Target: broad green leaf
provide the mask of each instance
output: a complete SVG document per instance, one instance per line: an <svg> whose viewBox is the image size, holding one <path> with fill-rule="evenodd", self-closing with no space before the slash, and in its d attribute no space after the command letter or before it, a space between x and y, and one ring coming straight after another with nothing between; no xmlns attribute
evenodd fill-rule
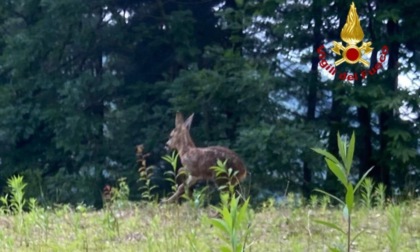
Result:
<svg viewBox="0 0 420 252"><path fill-rule="evenodd" d="M230 230L228 226L224 221L220 219L214 218L209 220L211 225L218 229L226 234L229 234L230 232Z"/></svg>
<svg viewBox="0 0 420 252"><path fill-rule="evenodd" d="M232 168L228 168L228 177L231 177L233 172L233 169Z"/></svg>
<svg viewBox="0 0 420 252"><path fill-rule="evenodd" d="M338 131L337 136L337 143L339 150L339 154L343 162L345 162L347 154L346 151L347 147L345 146L347 145L345 140L342 139Z"/></svg>
<svg viewBox="0 0 420 252"><path fill-rule="evenodd" d="M10 195L6 194L5 196L0 197L0 201L5 205L7 206L8 202L8 196Z"/></svg>
<svg viewBox="0 0 420 252"><path fill-rule="evenodd" d="M374 167L373 165L369 170L365 172L365 173L356 185L354 189L354 192L356 192L366 177Z"/></svg>
<svg viewBox="0 0 420 252"><path fill-rule="evenodd" d="M174 179L170 178L166 178L163 180L168 181L172 183L176 183L176 181Z"/></svg>
<svg viewBox="0 0 420 252"><path fill-rule="evenodd" d="M342 215L343 213L343 217L347 222L349 218L349 210L346 204L343 208L343 212Z"/></svg>
<svg viewBox="0 0 420 252"><path fill-rule="evenodd" d="M351 183L348 183L347 188L346 196L345 198L347 207L348 205L349 210L350 214L353 208L354 200L354 191L353 187Z"/></svg>
<svg viewBox="0 0 420 252"><path fill-rule="evenodd" d="M226 170L226 168L227 158L225 161L221 161L219 158L217 161L217 166L218 166L223 169Z"/></svg>
<svg viewBox="0 0 420 252"><path fill-rule="evenodd" d="M324 194L336 200L342 204L345 205L345 203L337 197L327 192L320 189L315 189L313 190Z"/></svg>
<svg viewBox="0 0 420 252"><path fill-rule="evenodd" d="M223 185L218 187L219 191L221 191L225 189L226 187L227 189L227 185Z"/></svg>
<svg viewBox="0 0 420 252"><path fill-rule="evenodd" d="M241 222L246 220L247 212L248 211L249 197L240 208L238 215L237 214L237 219L240 224Z"/></svg>
<svg viewBox="0 0 420 252"><path fill-rule="evenodd" d="M328 152L328 151L317 148L310 148L317 153L322 155L326 158L329 159L335 163L339 163L338 159L334 157L335 156Z"/></svg>
<svg viewBox="0 0 420 252"><path fill-rule="evenodd" d="M347 175L350 174L350 170L352 165L354 155L355 143L355 135L353 131L349 144L347 154L345 162L345 166L347 173Z"/></svg>
<svg viewBox="0 0 420 252"><path fill-rule="evenodd" d="M155 167L153 166L148 167L146 168L146 172L148 172L153 171Z"/></svg>
<svg viewBox="0 0 420 252"><path fill-rule="evenodd" d="M341 183L345 186L347 185L347 178L344 170L337 164L330 160L326 158L325 160L326 160L328 167L335 175Z"/></svg>
<svg viewBox="0 0 420 252"><path fill-rule="evenodd" d="M232 197L230 203L230 214L232 222L232 223L231 227L234 228L236 224L237 216L237 211L239 199L240 198Z"/></svg>
<svg viewBox="0 0 420 252"><path fill-rule="evenodd" d="M228 203L229 197L229 193L222 193L221 196L221 201L222 205L227 205Z"/></svg>
<svg viewBox="0 0 420 252"><path fill-rule="evenodd" d="M170 156L166 155L162 157L163 160L169 162L167 163L171 163L171 161L172 161Z"/></svg>
<svg viewBox="0 0 420 252"><path fill-rule="evenodd" d="M165 171L164 174L165 175L172 175L172 177L175 173L171 170L167 170L169 171Z"/></svg>
<svg viewBox="0 0 420 252"><path fill-rule="evenodd" d="M316 219L312 220L317 223L321 224L336 230L344 234L346 234L346 232L338 226L335 224L331 222L330 222Z"/></svg>
<svg viewBox="0 0 420 252"><path fill-rule="evenodd" d="M233 221L231 213L230 213L228 208L227 207L223 207L222 212L221 212L223 220L227 225L230 231L231 229L232 231L233 225Z"/></svg>
<svg viewBox="0 0 420 252"><path fill-rule="evenodd" d="M179 155L179 154L174 151L173 151L171 155L166 155L162 157L162 159L171 164L172 168L175 169L176 169L177 162Z"/></svg>

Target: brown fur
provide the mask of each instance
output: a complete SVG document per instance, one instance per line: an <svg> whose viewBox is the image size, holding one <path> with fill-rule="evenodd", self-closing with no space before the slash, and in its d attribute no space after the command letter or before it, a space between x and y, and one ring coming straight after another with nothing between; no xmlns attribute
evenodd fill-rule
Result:
<svg viewBox="0 0 420 252"><path fill-rule="evenodd" d="M198 181L214 181L219 186L227 183L227 179L217 179L214 170L209 167L216 166L218 160L223 161L227 160L226 168L232 168L234 173L236 172L236 174L231 182L235 185L245 179L247 172L245 165L238 155L233 151L227 148L220 146L214 146L202 148L196 147L190 135L189 131L193 118L192 114L185 122L181 113L176 113L175 126L170 135L170 138L166 144L169 149L176 149L178 152L184 170L188 173L188 177L185 182L180 185L174 195L165 202L175 202L185 191L185 187L190 188Z"/></svg>

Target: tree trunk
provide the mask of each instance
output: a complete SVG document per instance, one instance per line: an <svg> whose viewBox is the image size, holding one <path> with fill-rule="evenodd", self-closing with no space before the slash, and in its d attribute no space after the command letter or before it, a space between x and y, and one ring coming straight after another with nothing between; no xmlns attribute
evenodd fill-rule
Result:
<svg viewBox="0 0 420 252"><path fill-rule="evenodd" d="M309 125L315 120L316 112L317 95L318 83L318 69L319 57L317 51L317 49L321 46L322 42L321 29L322 22L320 12L321 14L322 8L318 3L312 3L312 9L314 16L314 34L313 41L314 41L312 54L311 61L311 68L309 81L309 85L307 95L307 107L306 120ZM312 190L312 173L311 168L308 161L305 161L303 165L303 185L302 189L305 197L309 197Z"/></svg>
<svg viewBox="0 0 420 252"><path fill-rule="evenodd" d="M380 142L380 159L378 162L377 166L372 172L372 176L376 181L384 184L388 189L388 194L390 191L390 173L391 167L389 157L388 147L392 141L390 137L386 135L387 131L388 131L393 120L398 117L397 112L392 109L384 110L379 113ZM396 91L398 87L398 57L399 43L396 38L398 28L398 24L391 19L388 19L387 28L388 38L392 41L389 41L389 51L388 68L385 73L387 76L386 81L384 81L382 87L384 91L385 95L390 95Z"/></svg>
<svg viewBox="0 0 420 252"><path fill-rule="evenodd" d="M360 124L360 128L358 132L357 141L357 150L356 148L358 158L360 163L359 166L359 177L360 179L369 168L375 165L372 159L373 150L372 152L372 138L371 117L371 113L369 107L357 107L357 114L358 120Z"/></svg>
<svg viewBox="0 0 420 252"><path fill-rule="evenodd" d="M338 65L340 66L336 66L336 74L334 78L334 88L331 95L332 97L332 102L331 109L328 120L329 131L328 142L328 151L336 156L338 155L337 138L337 134L339 129L343 129L342 124L342 119L344 115L346 110L343 106L338 98L344 94L344 90L342 85L347 85L343 81L339 79L338 73L343 72L343 65ZM327 173L326 180L324 185L324 189L330 193L335 194L338 192L337 181L336 176L329 171ZM345 24L348 10L344 8L340 8L339 15L340 16L339 25L340 28L336 30L336 36L333 37L339 38L341 30Z"/></svg>
<svg viewBox="0 0 420 252"><path fill-rule="evenodd" d="M355 97L357 101L362 102L366 104L366 106L361 106L357 107L357 116L359 124L360 124L357 137L357 148L355 151L360 163L358 167L359 169L359 179L373 166L375 166L375 163L373 159L373 152L372 141L373 133L371 123L371 98L363 96L363 92L359 92L359 97ZM378 48L374 48L371 57L370 65L369 70L376 65L377 61L376 56L378 52ZM362 78L355 81L355 86L358 90L363 89L362 84ZM377 76L369 76L368 83L372 82L377 82Z"/></svg>
<svg viewBox="0 0 420 252"><path fill-rule="evenodd" d="M372 142L374 134L372 127L372 105L370 96L364 97L363 92L359 92L359 97L355 97L357 101L362 102L366 104L366 106L361 106L357 107L357 115L358 121L360 125L358 130L356 155L360 163L358 167L359 169L359 178L361 178L371 167L376 165L373 156L373 149ZM375 22L375 17L373 13L374 12L372 8L368 2L367 6L368 12L368 28L372 41L377 41L376 30L374 26ZM371 56L369 69L375 66L377 62L377 54L380 48L374 47ZM370 85L378 82L378 75L369 76L367 80L368 85ZM355 83L356 88L362 91L362 79L360 78Z"/></svg>

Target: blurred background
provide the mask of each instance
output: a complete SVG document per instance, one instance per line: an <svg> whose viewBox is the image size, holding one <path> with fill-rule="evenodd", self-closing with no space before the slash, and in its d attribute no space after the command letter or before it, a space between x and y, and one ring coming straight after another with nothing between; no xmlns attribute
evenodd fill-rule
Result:
<svg viewBox="0 0 420 252"><path fill-rule="evenodd" d="M174 124L175 112L196 113L190 133L198 146L223 145L232 148L242 156L251 173L251 193L256 199L284 194L286 190L308 196L315 187L339 194L338 182L328 171L322 159L309 148L316 146L337 154L337 133L348 136L354 131L356 135L354 179L374 165L371 178L387 186L389 194L406 197L419 195L420 183L419 141L420 27L418 20L419 0L395 1L354 1L364 34L363 42L372 41L373 53L363 56L373 67L378 60L382 46L387 44L389 51L384 66L378 73L350 82L341 81L337 75L342 72L354 73L367 69L361 64L340 64L335 77L319 67L318 47L324 45L328 63L333 64L338 57L331 52L332 41L341 41L340 32L346 21L351 1L257 0L136 0L1 0L0 9L0 194L6 193L6 181L13 175L22 174L28 184L27 195L45 204L82 202L101 207L101 190L106 184L115 185L119 178L126 178L133 200L140 199L139 165L136 161L136 146L143 143L148 165L155 167L152 182L158 186L156 194L168 188L162 174L170 167L161 157L166 154L164 145Z"/></svg>

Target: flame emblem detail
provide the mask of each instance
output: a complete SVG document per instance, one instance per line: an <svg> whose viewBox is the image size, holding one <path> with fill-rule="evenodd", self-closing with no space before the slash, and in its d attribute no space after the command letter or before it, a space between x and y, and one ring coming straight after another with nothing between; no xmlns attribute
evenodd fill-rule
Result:
<svg viewBox="0 0 420 252"><path fill-rule="evenodd" d="M337 66L344 62L351 64L362 63L364 66L369 67L369 62L362 58L362 55L370 53L374 49L371 47L371 42L363 42L359 48L357 44L363 40L364 35L356 9L354 2L352 2L347 18L346 22L344 26L341 31L340 38L348 44L345 48L341 42L333 41L333 45L332 51L336 54L343 57L335 62L336 67Z"/></svg>

